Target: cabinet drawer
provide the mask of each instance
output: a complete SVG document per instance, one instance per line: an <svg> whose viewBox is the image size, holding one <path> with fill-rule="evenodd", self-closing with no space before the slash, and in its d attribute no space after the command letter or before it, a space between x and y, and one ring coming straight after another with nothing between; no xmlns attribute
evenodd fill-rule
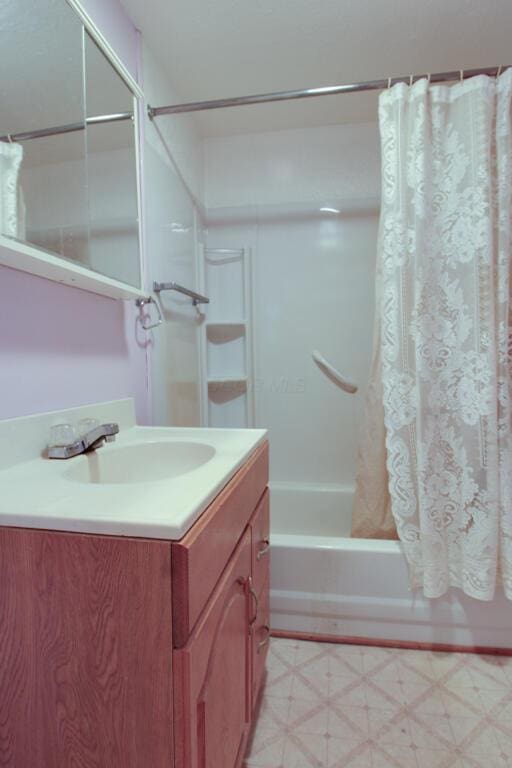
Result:
<svg viewBox="0 0 512 768"><path fill-rule="evenodd" d="M173 543L171 561L173 584L173 645L177 648L182 647L186 642L252 516L254 510L268 483L268 443L264 442L252 455L216 498L190 530L180 541Z"/></svg>
<svg viewBox="0 0 512 768"><path fill-rule="evenodd" d="M251 637L252 635L252 707L255 708L265 672L265 664L269 647L270 635L269 588L269 581L267 576L267 580L264 584L258 598L258 608L256 620L252 626Z"/></svg>
<svg viewBox="0 0 512 768"><path fill-rule="evenodd" d="M251 564L250 535L247 529L206 608L185 647L173 652L174 682L175 768L234 768L239 765L243 756L251 715L252 701L250 684L251 676L251 637L249 632L248 585Z"/></svg>
<svg viewBox="0 0 512 768"><path fill-rule="evenodd" d="M252 550L252 573L253 587L256 593L259 594L268 578L270 553L269 548L269 491L266 489L263 496L258 504L250 523L251 530Z"/></svg>

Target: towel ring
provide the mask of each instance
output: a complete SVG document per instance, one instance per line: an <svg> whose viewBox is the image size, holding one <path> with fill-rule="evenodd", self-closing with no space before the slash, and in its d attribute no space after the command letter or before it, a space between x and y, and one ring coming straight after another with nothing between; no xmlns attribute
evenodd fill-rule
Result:
<svg viewBox="0 0 512 768"><path fill-rule="evenodd" d="M162 324L163 320L160 308L157 302L151 297L136 299L135 304L140 309L141 319L141 325L144 330L150 330ZM156 322L146 325L144 322L144 307L149 304L152 304L156 307L158 316Z"/></svg>

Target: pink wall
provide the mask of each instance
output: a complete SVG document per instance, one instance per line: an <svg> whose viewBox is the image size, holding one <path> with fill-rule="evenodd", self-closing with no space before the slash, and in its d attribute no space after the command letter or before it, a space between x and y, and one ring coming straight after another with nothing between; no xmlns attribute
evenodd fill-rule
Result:
<svg viewBox="0 0 512 768"><path fill-rule="evenodd" d="M146 349L136 327L136 310L133 302L116 301L0 266L0 419L131 396L135 397L139 424L149 422ZM84 7L131 73L138 77L139 48L137 32L117 0L83 0Z"/></svg>
<svg viewBox="0 0 512 768"><path fill-rule="evenodd" d="M0 279L0 418L4 418L131 396L136 397L140 419L145 417L147 404L146 375L146 353L144 347L137 345L135 327L135 308L133 303L113 300L74 288L70 288L11 269L1 267Z"/></svg>

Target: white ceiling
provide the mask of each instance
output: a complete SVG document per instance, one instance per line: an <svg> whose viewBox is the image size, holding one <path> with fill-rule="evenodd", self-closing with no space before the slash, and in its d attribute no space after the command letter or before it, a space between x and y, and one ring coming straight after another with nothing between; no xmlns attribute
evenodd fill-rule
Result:
<svg viewBox="0 0 512 768"><path fill-rule="evenodd" d="M512 63L512 0L121 0L124 6L167 71L184 102L271 91L321 86L400 75ZM224 134L343 122L376 120L377 94L354 94L269 105L233 108L200 114L201 127L206 135Z"/></svg>

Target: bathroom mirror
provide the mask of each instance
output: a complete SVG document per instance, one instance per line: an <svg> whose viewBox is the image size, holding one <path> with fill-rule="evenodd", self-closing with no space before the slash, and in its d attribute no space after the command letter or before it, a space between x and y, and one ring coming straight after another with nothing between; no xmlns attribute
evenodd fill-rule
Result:
<svg viewBox="0 0 512 768"><path fill-rule="evenodd" d="M0 60L5 76L0 84L0 263L111 296L125 298L141 294L141 269L139 227L139 196L137 134L137 97L141 95L136 85L102 43L101 38L77 3L64 0L6 0L0 8Z"/></svg>

